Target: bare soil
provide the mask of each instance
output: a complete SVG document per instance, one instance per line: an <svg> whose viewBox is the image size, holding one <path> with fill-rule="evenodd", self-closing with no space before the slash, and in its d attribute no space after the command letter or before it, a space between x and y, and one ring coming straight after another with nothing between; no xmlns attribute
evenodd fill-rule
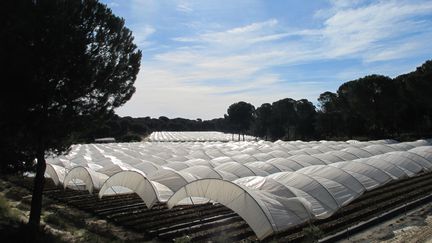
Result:
<svg viewBox="0 0 432 243"><path fill-rule="evenodd" d="M430 203L410 211L405 214L391 220L382 223L374 227L350 237L349 239L341 241L342 243L353 242L357 243L372 242L397 243L415 243L432 242L432 203Z"/></svg>

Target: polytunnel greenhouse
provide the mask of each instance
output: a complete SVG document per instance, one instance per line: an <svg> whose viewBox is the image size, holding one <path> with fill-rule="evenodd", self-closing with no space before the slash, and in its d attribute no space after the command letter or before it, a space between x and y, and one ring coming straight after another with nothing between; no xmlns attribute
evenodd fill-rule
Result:
<svg viewBox="0 0 432 243"><path fill-rule="evenodd" d="M54 184L70 190L88 191L97 195L101 200L112 195L136 194L149 210L154 206L174 208L178 205L189 205L197 207L201 204L219 205L232 211L232 217L241 217L259 240L317 220L326 219L336 214L343 208L369 192L394 183L426 174L432 170L432 144L427 139L410 142L398 142L393 140L361 141L292 141L288 142L280 141L272 142L251 140L242 142L225 141L216 143L217 134L201 134L194 139L190 139L197 134L187 133L155 133L150 141L139 143L84 144L74 145L67 155L47 159L46 177L51 178ZM213 136L216 138L205 140L204 136Z"/></svg>

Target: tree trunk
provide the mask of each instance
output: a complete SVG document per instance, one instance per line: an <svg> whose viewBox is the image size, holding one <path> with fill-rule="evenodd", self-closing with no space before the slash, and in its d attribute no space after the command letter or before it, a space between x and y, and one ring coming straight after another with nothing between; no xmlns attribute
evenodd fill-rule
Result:
<svg viewBox="0 0 432 243"><path fill-rule="evenodd" d="M240 132L238 135L238 141L240 141Z"/></svg>
<svg viewBox="0 0 432 243"><path fill-rule="evenodd" d="M245 134L243 132L242 137L243 135L243 141L245 141Z"/></svg>
<svg viewBox="0 0 432 243"><path fill-rule="evenodd" d="M31 203L31 208L29 220L28 224L30 228L33 232L37 232L40 225L40 221L42 206L42 196L45 180L44 176L46 167L45 154L43 149L39 149L37 153L36 175L34 179L33 191Z"/></svg>

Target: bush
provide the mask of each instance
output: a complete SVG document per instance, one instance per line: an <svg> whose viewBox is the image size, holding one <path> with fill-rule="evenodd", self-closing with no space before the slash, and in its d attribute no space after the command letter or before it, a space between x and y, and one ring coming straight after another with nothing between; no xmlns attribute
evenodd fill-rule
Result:
<svg viewBox="0 0 432 243"><path fill-rule="evenodd" d="M140 136L138 135L133 134L129 134L129 135L122 136L119 140L121 142L140 142L142 140Z"/></svg>
<svg viewBox="0 0 432 243"><path fill-rule="evenodd" d="M323 235L323 233L321 229L314 225L311 225L308 227L303 228L304 242L318 242L318 241Z"/></svg>
<svg viewBox="0 0 432 243"><path fill-rule="evenodd" d="M19 201L21 200L26 196L30 194L25 190L21 188L15 187L11 187L5 194L6 197L11 199L14 200Z"/></svg>
<svg viewBox="0 0 432 243"><path fill-rule="evenodd" d="M186 235L175 239L174 242L175 243L187 243L191 242L191 240L190 236Z"/></svg>
<svg viewBox="0 0 432 243"><path fill-rule="evenodd" d="M86 216L83 216L81 212L74 210L70 210L66 208L61 208L56 211L57 218L58 217L68 221L69 222L75 226L75 227L82 228L86 227L86 223L85 220Z"/></svg>
<svg viewBox="0 0 432 243"><path fill-rule="evenodd" d="M44 221L48 224L49 224L55 228L58 228L63 230L67 229L67 225L60 216L58 216L54 214L48 214L50 215L45 216Z"/></svg>
<svg viewBox="0 0 432 243"><path fill-rule="evenodd" d="M11 214L11 210L8 204L8 203L3 196L0 196L0 218L9 218Z"/></svg>

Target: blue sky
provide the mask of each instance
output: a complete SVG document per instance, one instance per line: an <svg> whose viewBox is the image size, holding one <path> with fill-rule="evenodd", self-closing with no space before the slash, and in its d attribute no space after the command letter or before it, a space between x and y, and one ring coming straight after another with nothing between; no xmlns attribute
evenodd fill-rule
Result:
<svg viewBox="0 0 432 243"><path fill-rule="evenodd" d="M160 116L209 119L223 116L230 104L240 101L251 102L255 107L287 97L297 99L306 98L315 103L320 93L327 91L335 91L342 83L370 74L381 74L393 77L413 70L425 61L432 58L432 1L408 0L385 0L381 1L349 0L169 0L103 0L117 15L123 17L135 36L135 41L143 53L141 69L135 84L137 91L128 103L116 111L118 115L138 117L149 116L156 117Z"/></svg>

